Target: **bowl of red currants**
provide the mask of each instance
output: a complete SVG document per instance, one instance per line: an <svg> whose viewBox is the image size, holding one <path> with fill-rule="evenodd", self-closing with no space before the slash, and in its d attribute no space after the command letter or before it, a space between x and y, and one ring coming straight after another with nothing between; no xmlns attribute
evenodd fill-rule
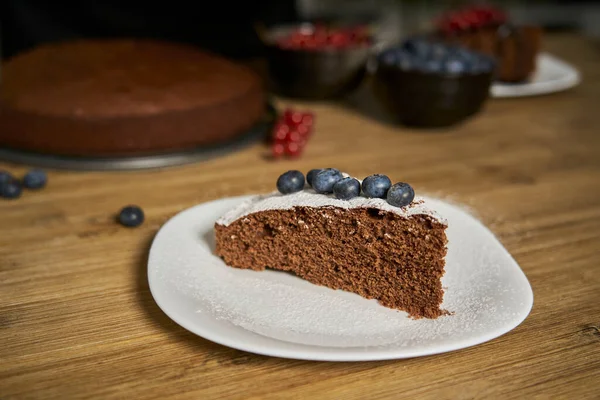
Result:
<svg viewBox="0 0 600 400"><path fill-rule="evenodd" d="M367 25L353 25L349 26L305 23L272 27L264 32L263 36L267 49L267 58L270 79L276 92L287 97L315 100L334 98L342 96L357 88L365 77L366 65L371 52L373 42Z"/></svg>
<svg viewBox="0 0 600 400"><path fill-rule="evenodd" d="M377 57L377 68L373 83L376 96L398 121L405 125L417 127L442 127L449 126L462 122L480 111L488 97L496 66L493 58L464 48L440 42L430 38L411 38L399 46L383 50Z"/></svg>

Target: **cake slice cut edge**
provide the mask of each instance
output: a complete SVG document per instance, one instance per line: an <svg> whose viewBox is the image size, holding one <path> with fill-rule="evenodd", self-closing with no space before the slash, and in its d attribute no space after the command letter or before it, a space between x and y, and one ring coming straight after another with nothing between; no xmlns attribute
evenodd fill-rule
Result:
<svg viewBox="0 0 600 400"><path fill-rule="evenodd" d="M316 193L309 189L294 194L284 195L277 193L252 197L227 213L215 222L216 253L230 267L257 270L273 269L290 272L314 284L351 292L368 299L376 299L383 306L404 311L412 318L435 318L449 313L441 308L444 293L441 280L444 273L447 238L445 233L447 222L427 206L427 201L418 197L407 207L390 206L385 200L359 197L347 201Z"/></svg>

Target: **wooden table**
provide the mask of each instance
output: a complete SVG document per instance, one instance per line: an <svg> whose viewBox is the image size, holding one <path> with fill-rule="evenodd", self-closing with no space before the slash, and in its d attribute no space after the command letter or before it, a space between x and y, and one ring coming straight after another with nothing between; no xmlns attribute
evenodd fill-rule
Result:
<svg viewBox="0 0 600 400"><path fill-rule="evenodd" d="M0 398L96 398L276 399L483 398L600 398L600 53L593 43L569 35L548 38L548 49L571 61L583 71L584 84L568 92L542 97L491 101L483 113L463 126L434 134L392 127L340 105L310 104L317 115L317 132L302 159L275 163L264 159L265 148L260 144L232 155L204 163L158 171L127 173L92 173L49 171L50 185L42 192L28 192L18 201L0 201ZM332 165L359 177L381 172L413 184L418 192L432 193L468 205L496 234L520 264L533 286L535 302L531 315L515 330L486 344L446 354L399 361L348 363L309 362L263 357L223 347L189 333L166 317L153 301L147 285L146 262L150 242L161 225L179 211L202 202L227 196L272 191L277 176L286 169L307 169ZM128 203L143 205L148 221L139 229L125 229L114 223L115 212ZM0 165L20 175L26 170L23 166Z"/></svg>

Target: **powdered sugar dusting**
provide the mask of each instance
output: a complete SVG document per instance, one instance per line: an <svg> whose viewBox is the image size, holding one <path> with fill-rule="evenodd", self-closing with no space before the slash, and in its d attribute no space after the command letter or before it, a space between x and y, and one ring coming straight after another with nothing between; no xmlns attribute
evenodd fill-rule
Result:
<svg viewBox="0 0 600 400"><path fill-rule="evenodd" d="M380 306L376 301L363 299L358 295L317 286L287 273L270 270L260 272L230 268L213 254L214 241L213 226L216 216L240 203L238 199L200 205L173 218L158 234L150 254L149 275L152 291L159 305L170 315L185 319L186 327L197 326L199 332L216 323L223 335L233 325L266 338L278 339L272 346L282 342L333 348L349 348L380 347L411 355L417 349L425 353L437 347L450 346L494 337L513 328L528 314L532 300L530 285L518 266L491 233L475 219L456 207L438 200L427 198L423 201L437 210L448 222L447 234L449 239L446 273L442 281L446 291L442 307L455 313L435 320L413 320L405 313Z"/></svg>
<svg viewBox="0 0 600 400"><path fill-rule="evenodd" d="M332 195L318 194L313 189L307 188L304 190L296 193L284 195L278 192L274 192L266 195L259 195L252 197L233 209L229 211L216 221L218 224L227 226L234 221L242 217L258 212L272 210L290 209L296 207L335 207L347 209L364 208L373 208L394 213L404 217L416 215L427 215L442 223L447 223L444 219L428 205L424 198L420 197L416 197L410 206L403 207L396 207L389 204L386 200L377 198L368 198L361 196L348 200L341 200L337 199Z"/></svg>

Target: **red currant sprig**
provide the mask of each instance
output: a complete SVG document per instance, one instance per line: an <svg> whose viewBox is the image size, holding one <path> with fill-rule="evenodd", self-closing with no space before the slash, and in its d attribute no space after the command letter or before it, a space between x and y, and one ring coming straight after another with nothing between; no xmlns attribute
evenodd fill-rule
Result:
<svg viewBox="0 0 600 400"><path fill-rule="evenodd" d="M286 109L275 125L271 135L271 149L273 157L277 159L282 157L295 158L301 155L309 139L313 132L314 122L314 115L309 112L299 112L291 109Z"/></svg>

